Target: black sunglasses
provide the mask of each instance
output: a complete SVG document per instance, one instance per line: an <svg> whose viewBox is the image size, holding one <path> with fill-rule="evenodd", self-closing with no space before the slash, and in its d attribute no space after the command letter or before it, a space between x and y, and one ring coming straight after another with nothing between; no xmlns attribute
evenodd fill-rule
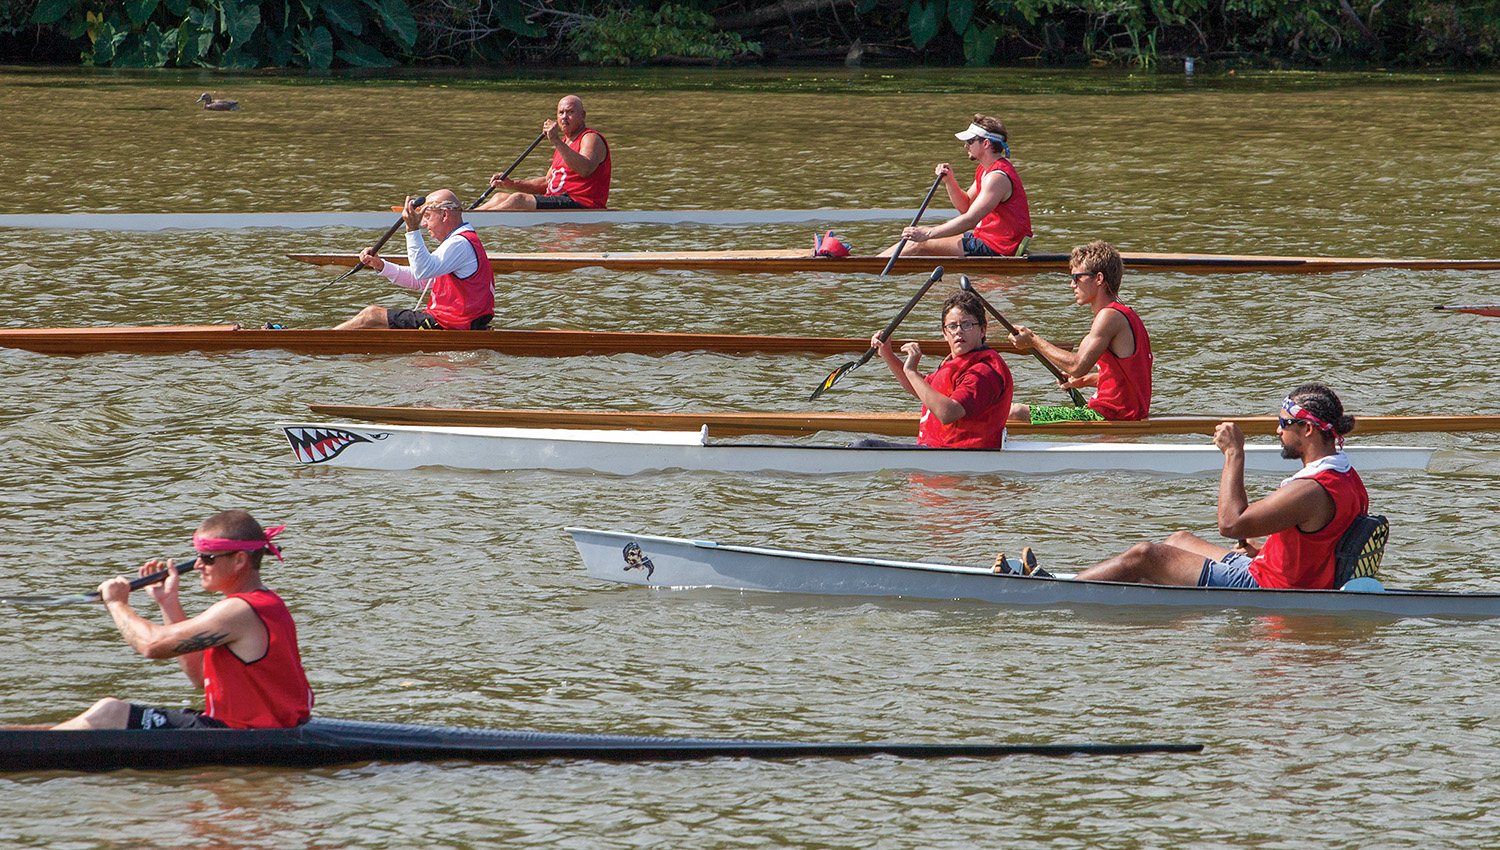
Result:
<svg viewBox="0 0 1500 850"><path fill-rule="evenodd" d="M1279 427L1284 429L1296 424L1307 424L1312 425L1313 423L1308 420L1303 419L1278 417L1278 423Z"/></svg>
<svg viewBox="0 0 1500 850"><path fill-rule="evenodd" d="M229 557L239 553L237 552L227 552L209 553L197 552L197 558L206 564L213 564L217 558Z"/></svg>

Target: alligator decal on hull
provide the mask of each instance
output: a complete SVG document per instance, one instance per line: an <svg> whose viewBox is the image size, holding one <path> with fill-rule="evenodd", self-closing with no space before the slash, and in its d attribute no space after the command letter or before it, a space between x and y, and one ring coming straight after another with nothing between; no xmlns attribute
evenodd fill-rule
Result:
<svg viewBox="0 0 1500 850"><path fill-rule="evenodd" d="M337 456L350 445L357 443L371 443L377 440L384 439L389 435L382 433L376 433L368 436L339 428L316 428L290 427L283 430L298 461L305 464L315 464L325 462Z"/></svg>

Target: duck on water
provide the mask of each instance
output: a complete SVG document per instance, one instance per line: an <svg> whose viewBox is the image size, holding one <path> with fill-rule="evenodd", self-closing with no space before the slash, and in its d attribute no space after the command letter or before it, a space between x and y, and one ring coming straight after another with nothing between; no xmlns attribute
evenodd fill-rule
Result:
<svg viewBox="0 0 1500 850"><path fill-rule="evenodd" d="M218 99L214 99L210 93L203 93L196 102L204 104L204 110L219 111L230 111L239 109L239 105L238 101L234 101Z"/></svg>

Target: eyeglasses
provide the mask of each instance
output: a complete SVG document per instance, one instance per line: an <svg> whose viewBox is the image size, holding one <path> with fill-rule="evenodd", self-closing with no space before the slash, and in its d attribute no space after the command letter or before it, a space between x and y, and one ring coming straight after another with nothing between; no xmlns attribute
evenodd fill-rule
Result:
<svg viewBox="0 0 1500 850"><path fill-rule="evenodd" d="M197 558L206 564L212 565L217 558L230 557L239 553L237 552L227 552L209 553L197 552Z"/></svg>
<svg viewBox="0 0 1500 850"><path fill-rule="evenodd" d="M1313 423L1308 420L1303 419L1278 417L1278 426L1283 429L1284 429L1296 424L1305 424L1312 425Z"/></svg>
<svg viewBox="0 0 1500 850"><path fill-rule="evenodd" d="M439 213L448 210L458 209L457 205L451 202L439 202L435 203L429 203L424 206L422 210L423 213Z"/></svg>
<svg viewBox="0 0 1500 850"><path fill-rule="evenodd" d="M966 332L982 325L982 323L975 321L964 321L960 322L953 322L947 323L942 326L945 331L952 333L956 333L962 331Z"/></svg>
<svg viewBox="0 0 1500 850"><path fill-rule="evenodd" d="M1073 282L1076 283L1082 278L1089 278L1095 276L1099 272L1086 272L1084 273L1072 273L1070 276Z"/></svg>

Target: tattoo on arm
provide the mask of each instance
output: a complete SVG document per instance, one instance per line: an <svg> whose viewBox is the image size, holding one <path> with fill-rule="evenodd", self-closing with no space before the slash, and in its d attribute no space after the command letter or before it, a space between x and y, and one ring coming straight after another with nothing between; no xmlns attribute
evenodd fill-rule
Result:
<svg viewBox="0 0 1500 850"><path fill-rule="evenodd" d="M229 633L216 633L208 631L204 631L181 641L174 646L173 651L177 654L186 654L201 651L221 644L229 637Z"/></svg>

